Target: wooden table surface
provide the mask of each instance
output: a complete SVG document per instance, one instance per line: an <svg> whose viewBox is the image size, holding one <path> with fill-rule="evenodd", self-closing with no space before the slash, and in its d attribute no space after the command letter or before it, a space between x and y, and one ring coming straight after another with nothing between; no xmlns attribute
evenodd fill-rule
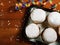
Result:
<svg viewBox="0 0 60 45"><path fill-rule="evenodd" d="M24 21L25 11L26 10L28 9L25 9L25 8L18 11L16 11L14 10L14 6L17 1L18 0L0 0L0 45L31 45L31 43L27 41L26 42L23 38L22 40L22 36L21 38L18 36L17 37L18 33L22 33L21 32L22 29L21 29L24 22L22 21ZM48 4L43 7L49 8L50 4L46 3ZM56 3L60 1L60 0L54 0L54 3ZM57 8L57 10L60 10L60 5L58 5ZM18 38L19 38L21 39L17 39ZM27 1L28 1L29 0L27 0ZM49 6L48 7L48 5L49 5Z"/></svg>

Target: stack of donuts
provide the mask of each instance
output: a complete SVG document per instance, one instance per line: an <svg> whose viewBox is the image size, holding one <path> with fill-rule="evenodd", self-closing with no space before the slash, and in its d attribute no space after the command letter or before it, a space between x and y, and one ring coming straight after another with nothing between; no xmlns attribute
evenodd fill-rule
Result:
<svg viewBox="0 0 60 45"><path fill-rule="evenodd" d="M29 39L29 41L35 42L36 41L40 41L44 43L50 44L51 43L57 42L57 41L60 36L60 15L59 11L60 13L60 8L58 8L60 5L60 0L54 1L56 0L23 0L25 1L21 0L22 1L18 1L15 6L15 7L16 10L20 10L22 8L28 8L32 6L32 5L40 7L42 5L43 8L54 10L52 12L46 11L42 9L34 7L32 9L31 7L29 20L28 24L25 29L25 33L26 35Z"/></svg>
<svg viewBox="0 0 60 45"><path fill-rule="evenodd" d="M53 11L52 12L48 12L42 9L44 9L36 8L36 7L32 7L30 11L30 16L29 17L28 23L25 29L25 33L26 35L29 38L30 41L34 42L38 40L39 41L43 42L43 43L50 44L51 43L57 42L58 39L60 35L60 28L59 27L60 26L60 13L59 12ZM58 29L59 28L59 29Z"/></svg>

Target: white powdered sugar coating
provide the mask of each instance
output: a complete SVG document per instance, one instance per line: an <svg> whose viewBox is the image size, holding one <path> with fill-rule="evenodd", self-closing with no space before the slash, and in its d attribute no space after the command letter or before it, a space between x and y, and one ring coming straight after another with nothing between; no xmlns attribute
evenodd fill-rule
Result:
<svg viewBox="0 0 60 45"><path fill-rule="evenodd" d="M46 12L44 10L40 9L36 9L32 11L31 16L32 21L34 21L36 23L41 23L45 21L46 17Z"/></svg>
<svg viewBox="0 0 60 45"><path fill-rule="evenodd" d="M53 12L49 14L48 17L48 22L51 26L56 27L60 25L60 13L56 12Z"/></svg>
<svg viewBox="0 0 60 45"><path fill-rule="evenodd" d="M27 37L31 38L35 38L39 36L39 29L37 25L33 23L31 24L29 24L26 28L25 30Z"/></svg>
<svg viewBox="0 0 60 45"><path fill-rule="evenodd" d="M49 28L45 29L45 31L43 33L43 40L50 43L53 42L55 42L57 39L57 34L53 28Z"/></svg>

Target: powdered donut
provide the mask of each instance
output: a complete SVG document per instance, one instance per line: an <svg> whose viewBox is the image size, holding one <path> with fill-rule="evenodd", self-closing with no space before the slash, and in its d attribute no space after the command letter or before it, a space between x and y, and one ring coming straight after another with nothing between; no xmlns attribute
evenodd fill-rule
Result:
<svg viewBox="0 0 60 45"><path fill-rule="evenodd" d="M25 30L27 37L31 38L35 38L39 36L39 29L37 25L33 23L31 24L29 24L26 28Z"/></svg>
<svg viewBox="0 0 60 45"><path fill-rule="evenodd" d="M53 42L57 40L57 34L53 28L49 28L45 29L45 31L43 33L43 40L49 43Z"/></svg>
<svg viewBox="0 0 60 45"><path fill-rule="evenodd" d="M31 13L31 17L32 21L34 21L36 23L41 23L45 21L46 17L46 12L44 10L40 9L36 9L32 11L34 12Z"/></svg>

